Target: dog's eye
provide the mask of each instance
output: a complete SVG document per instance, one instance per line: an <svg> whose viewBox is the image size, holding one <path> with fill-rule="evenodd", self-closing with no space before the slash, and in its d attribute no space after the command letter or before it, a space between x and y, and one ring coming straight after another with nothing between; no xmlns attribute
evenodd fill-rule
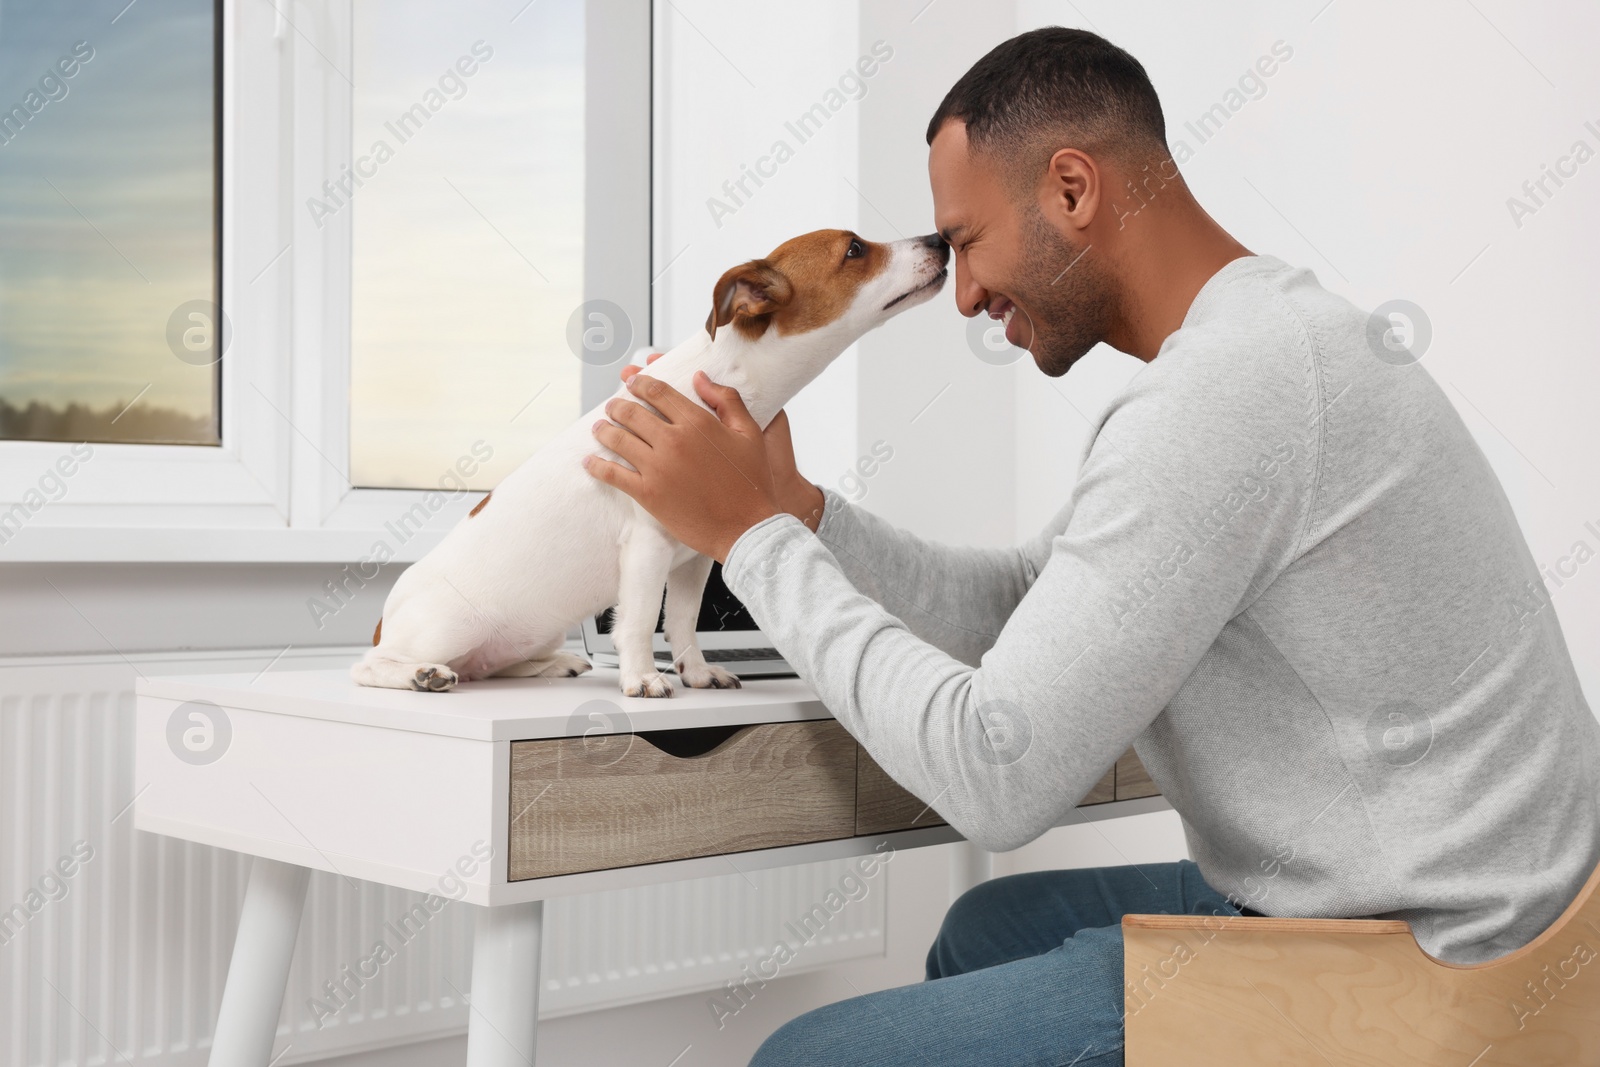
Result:
<svg viewBox="0 0 1600 1067"><path fill-rule="evenodd" d="M859 239L852 239L847 248L845 255L845 259L854 258L859 258L865 254L865 250L863 245Z"/></svg>

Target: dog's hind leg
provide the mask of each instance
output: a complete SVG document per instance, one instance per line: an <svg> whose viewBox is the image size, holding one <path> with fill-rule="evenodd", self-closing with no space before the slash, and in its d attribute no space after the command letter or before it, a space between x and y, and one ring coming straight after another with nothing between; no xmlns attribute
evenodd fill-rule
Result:
<svg viewBox="0 0 1600 1067"><path fill-rule="evenodd" d="M454 687L458 681L457 673L445 663L420 663L395 659L374 649L351 667L351 678L362 686L429 691L444 691Z"/></svg>
<svg viewBox="0 0 1600 1067"><path fill-rule="evenodd" d="M574 677L592 669L590 662L578 655L560 650L555 650L545 655L514 663L495 672L491 677Z"/></svg>
<svg viewBox="0 0 1600 1067"><path fill-rule="evenodd" d="M453 602L442 597L412 596L395 599L392 593L377 634L377 642L351 669L351 678L360 685L431 692L449 691L460 679L455 665L463 665L476 650L482 648L489 634L484 625L468 616Z"/></svg>
<svg viewBox="0 0 1600 1067"><path fill-rule="evenodd" d="M653 651L653 637L660 614L663 592L677 544L656 522L641 512L631 523L621 548L618 604L611 636L618 651L622 691L627 696L668 697L672 695L672 685L656 667Z"/></svg>
<svg viewBox="0 0 1600 1067"><path fill-rule="evenodd" d="M697 555L669 571L666 584L665 631L672 648L676 670L687 686L697 688L739 688L741 684L735 675L721 667L708 664L696 640L697 623L704 590L713 562L711 557Z"/></svg>

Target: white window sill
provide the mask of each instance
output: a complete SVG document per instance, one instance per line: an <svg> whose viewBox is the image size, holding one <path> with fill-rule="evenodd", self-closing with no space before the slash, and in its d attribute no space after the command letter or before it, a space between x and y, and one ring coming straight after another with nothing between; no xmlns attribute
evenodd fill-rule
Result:
<svg viewBox="0 0 1600 1067"><path fill-rule="evenodd" d="M349 529L237 528L82 527L29 525L0 546L0 565L9 562L273 563L352 563L369 560L412 563L437 544L449 528L449 523L416 531L403 541L395 530L381 527Z"/></svg>

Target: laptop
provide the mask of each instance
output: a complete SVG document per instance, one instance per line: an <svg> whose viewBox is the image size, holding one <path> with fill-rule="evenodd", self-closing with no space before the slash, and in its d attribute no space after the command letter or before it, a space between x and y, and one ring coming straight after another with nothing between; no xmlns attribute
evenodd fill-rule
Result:
<svg viewBox="0 0 1600 1067"><path fill-rule="evenodd" d="M742 677L793 677L797 674L770 643L743 605L727 588L721 577L721 565L714 562L702 599L695 639L708 663L719 665ZM583 620L582 635L586 653L595 667L618 667L619 658L610 634L613 609ZM656 665L662 672L673 670L672 655L663 631L664 618L658 614L654 643Z"/></svg>

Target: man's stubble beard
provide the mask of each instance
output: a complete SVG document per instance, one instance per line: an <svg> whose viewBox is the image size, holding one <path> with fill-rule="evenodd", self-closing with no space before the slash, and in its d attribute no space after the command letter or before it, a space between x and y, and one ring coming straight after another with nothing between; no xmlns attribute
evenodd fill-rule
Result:
<svg viewBox="0 0 1600 1067"><path fill-rule="evenodd" d="M1048 376L1059 377L1107 335L1114 307L1114 284L1095 261L1093 251L1073 244L1045 220L1037 205L1030 202L1018 276L1029 280L1016 288L1017 304L1026 304L1032 333L1029 349L1040 369Z"/></svg>

